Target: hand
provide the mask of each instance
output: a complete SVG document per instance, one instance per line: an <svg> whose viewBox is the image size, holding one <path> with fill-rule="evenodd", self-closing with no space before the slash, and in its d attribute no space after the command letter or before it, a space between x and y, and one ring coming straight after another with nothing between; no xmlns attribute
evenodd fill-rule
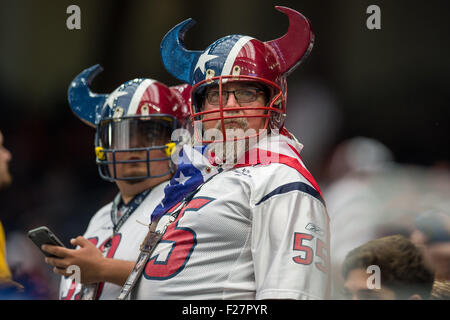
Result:
<svg viewBox="0 0 450 320"><path fill-rule="evenodd" d="M82 284L90 284L104 281L102 272L106 259L101 252L95 245L85 238L79 235L76 239L71 239L71 244L80 248L76 249L70 249L58 246L48 245L43 245L41 249L58 257L58 258L45 257L45 262L54 267L53 271L57 274L65 276L71 276L66 271L69 266L74 265L80 267L80 274Z"/></svg>
<svg viewBox="0 0 450 320"><path fill-rule="evenodd" d="M0 290L6 290L15 289L15 291L20 293L24 292L24 286L19 283L16 282L9 278L0 278Z"/></svg>

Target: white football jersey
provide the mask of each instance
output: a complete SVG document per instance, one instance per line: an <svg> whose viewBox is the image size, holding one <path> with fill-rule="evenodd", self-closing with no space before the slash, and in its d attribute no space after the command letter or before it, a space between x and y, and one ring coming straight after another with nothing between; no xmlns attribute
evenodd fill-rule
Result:
<svg viewBox="0 0 450 320"><path fill-rule="evenodd" d="M169 225L166 232L150 258L137 285L131 293L131 299L323 299L328 297L330 280L329 259L329 218L320 192L297 169L279 162L264 165L244 166L219 173L201 187L190 202L181 211L175 221ZM160 219L158 229L167 222L170 212Z"/></svg>
<svg viewBox="0 0 450 320"><path fill-rule="evenodd" d="M139 254L139 248L148 231L148 226L150 222L150 215L154 209L161 201L164 195L163 190L168 181L166 181L154 187L144 200L128 218L115 235L113 237L113 223L111 220L111 214L112 202L100 209L92 218L84 235L83 236L92 242L102 251L105 245L108 241L111 246L106 256L110 258L132 261L136 260ZM74 281L70 278L62 277L60 287L59 298L63 300L75 300L80 298L81 284L76 285ZM100 283L98 288L97 297L101 300L116 299L120 291L121 287L112 283Z"/></svg>

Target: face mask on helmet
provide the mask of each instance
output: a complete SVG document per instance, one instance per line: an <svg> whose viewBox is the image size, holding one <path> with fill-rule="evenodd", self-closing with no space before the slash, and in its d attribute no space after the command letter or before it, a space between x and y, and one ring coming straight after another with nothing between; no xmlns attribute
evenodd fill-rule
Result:
<svg viewBox="0 0 450 320"><path fill-rule="evenodd" d="M175 143L171 141L171 134L176 127L176 121L173 117L156 115L151 117L128 117L117 119L110 118L102 120L97 127L96 142L95 141L96 149L97 162L100 174L105 180L139 180L164 176L174 171L173 163L170 161L170 157L175 148ZM122 176L118 170L119 166L130 165L136 167L140 166L141 170L130 176ZM161 161L168 162L167 170L156 173L151 171L152 164Z"/></svg>
<svg viewBox="0 0 450 320"><path fill-rule="evenodd" d="M100 95L91 92L88 86L101 67L97 65L86 70L76 77L69 88L69 102L72 109L79 118L90 125L96 127L95 150L100 177L108 181L124 180L129 181L137 181L164 176L174 172L171 156L175 149L177 142L171 140L172 133L175 129L185 127L188 119L187 105L191 86L183 85L168 87L161 83L150 79L137 79L126 82L109 95ZM168 165L159 165L163 162Z"/></svg>
<svg viewBox="0 0 450 320"><path fill-rule="evenodd" d="M278 117L280 119L284 117L284 106L281 102L282 93L278 86L267 82L263 79L255 82L255 78L243 76L239 78L239 81L227 81L227 77L226 76L208 81L201 81L196 88L191 109L194 131L197 140L206 143L214 142L209 137L208 130L212 128L221 130L220 137L214 137L215 142L219 142L252 138L258 136L261 131L265 131L279 127L273 127L275 123L280 123L274 120ZM242 135L229 135L226 129L236 129L235 124L246 133ZM233 102L229 104L230 95L233 95ZM229 90L228 83L233 90Z"/></svg>
<svg viewBox="0 0 450 320"><path fill-rule="evenodd" d="M223 141L227 140L224 124L238 118L250 119L260 117L263 124L259 125L259 129L275 129L282 130L286 112L286 97L287 93L286 76L295 69L311 51L314 37L311 31L309 22L303 15L291 9L284 7L275 7L289 17L290 24L288 32L280 38L267 42L263 42L248 36L238 35L232 35L224 37L216 41L203 51L195 51L187 50L184 46L184 35L194 23L191 18L179 24L166 34L161 44L161 51L163 63L168 71L177 78L192 85L192 102L190 106L190 111L196 137L205 144L212 141L203 138L201 130L210 126L205 123L215 121L221 123ZM229 93L227 87L235 83L249 83L256 84L264 91L267 98L265 104L257 103L247 103L243 93L238 93L239 97L235 95L236 100L241 100L239 107L229 108L223 98L227 98ZM219 100L215 110L205 110L206 93L211 86L217 86ZM244 139L252 136L245 135ZM259 135L258 131L255 136Z"/></svg>

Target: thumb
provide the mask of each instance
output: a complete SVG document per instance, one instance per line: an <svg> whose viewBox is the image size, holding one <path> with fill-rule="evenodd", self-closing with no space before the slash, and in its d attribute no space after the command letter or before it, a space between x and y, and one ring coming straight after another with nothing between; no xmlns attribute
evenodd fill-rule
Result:
<svg viewBox="0 0 450 320"><path fill-rule="evenodd" d="M76 237L78 238L72 239L71 238L70 243L75 246L85 247L85 246L90 244L90 241L85 238L81 236Z"/></svg>

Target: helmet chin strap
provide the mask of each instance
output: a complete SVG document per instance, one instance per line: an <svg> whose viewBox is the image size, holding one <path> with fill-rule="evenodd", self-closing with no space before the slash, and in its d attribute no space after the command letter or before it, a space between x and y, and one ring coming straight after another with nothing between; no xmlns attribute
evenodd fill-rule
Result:
<svg viewBox="0 0 450 320"><path fill-rule="evenodd" d="M171 160L167 160L169 161L169 172L172 176L174 174L176 170L175 171L175 167L172 161Z"/></svg>
<svg viewBox="0 0 450 320"><path fill-rule="evenodd" d="M176 150L176 143L172 142L170 142L166 144L165 153L167 157L171 157L171 156ZM173 162L169 158L169 170L170 174L174 174L175 172L175 170Z"/></svg>
<svg viewBox="0 0 450 320"><path fill-rule="evenodd" d="M274 130L280 130L281 127L284 122L286 115L284 114L273 112L272 113L270 116L269 123L269 127L271 131Z"/></svg>
<svg viewBox="0 0 450 320"><path fill-rule="evenodd" d="M97 147L95 147L95 153L98 160L106 160L106 156L103 150L103 147L99 146Z"/></svg>
<svg viewBox="0 0 450 320"><path fill-rule="evenodd" d="M165 143L166 147L164 150L167 157L169 157L174 153L176 148L176 144L174 142L170 142L166 144Z"/></svg>

